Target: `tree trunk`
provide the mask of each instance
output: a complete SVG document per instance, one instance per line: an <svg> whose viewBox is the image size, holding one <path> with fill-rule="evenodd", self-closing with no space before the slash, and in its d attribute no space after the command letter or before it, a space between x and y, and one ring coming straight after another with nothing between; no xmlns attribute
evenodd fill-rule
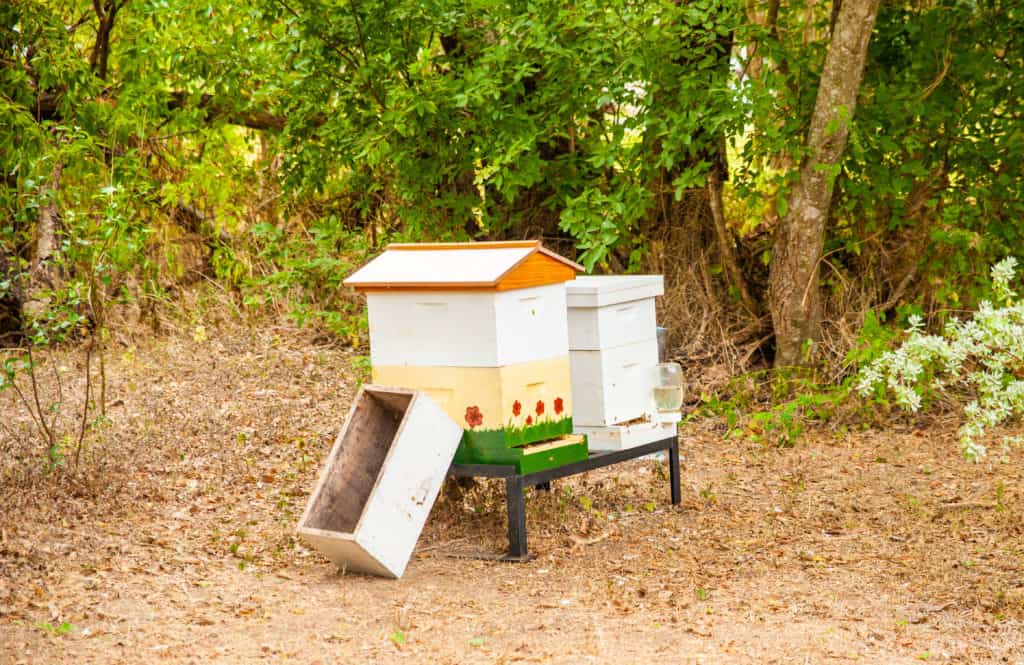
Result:
<svg viewBox="0 0 1024 665"><path fill-rule="evenodd" d="M27 324L43 315L50 304L50 291L57 286L57 273L54 261L60 249L61 221L59 210L58 195L63 166L59 161L54 166L51 174L50 193L50 200L40 208L36 228L36 246L22 303L22 322Z"/></svg>
<svg viewBox="0 0 1024 665"><path fill-rule="evenodd" d="M734 289L744 307L752 316L757 317L760 312L757 302L753 299L744 276L737 260L734 236L728 228L725 217L721 179L717 168L713 167L709 170L707 186L708 200L718 246L719 256L730 287Z"/></svg>
<svg viewBox="0 0 1024 665"><path fill-rule="evenodd" d="M769 296L776 343L775 367L797 364L804 360L804 344L818 342L821 330L821 306L818 281L824 241L824 231L833 192L832 183L848 139L848 124L853 114L866 60L868 46L879 6L879 0L843 0L828 51L806 142L806 156L801 164L798 181L794 184L788 202L788 209L776 231L769 280Z"/></svg>
<svg viewBox="0 0 1024 665"><path fill-rule="evenodd" d="M4 243L0 241L0 347L11 345L21 332L21 298L18 283L17 258L13 251Z"/></svg>

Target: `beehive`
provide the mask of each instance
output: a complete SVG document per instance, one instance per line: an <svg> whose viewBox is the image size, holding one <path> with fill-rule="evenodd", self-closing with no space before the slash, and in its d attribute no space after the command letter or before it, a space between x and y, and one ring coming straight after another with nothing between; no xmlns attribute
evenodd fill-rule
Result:
<svg viewBox="0 0 1024 665"><path fill-rule="evenodd" d="M573 419L565 285L582 267L542 247L538 241L393 245L344 282L367 295L373 383L421 389L465 430L455 461L462 463L516 464L522 473L586 458L586 442L572 439L549 443L572 433ZM543 448L529 445L545 441Z"/></svg>
<svg viewBox="0 0 1024 665"><path fill-rule="evenodd" d="M664 427L653 417L656 410L653 391L657 380L658 351L655 298L664 293L663 280L660 275L637 275L633 276L582 276L567 285L567 295L571 376L574 394L574 420L577 432L588 436L592 449L599 450L625 448L671 436L676 426Z"/></svg>

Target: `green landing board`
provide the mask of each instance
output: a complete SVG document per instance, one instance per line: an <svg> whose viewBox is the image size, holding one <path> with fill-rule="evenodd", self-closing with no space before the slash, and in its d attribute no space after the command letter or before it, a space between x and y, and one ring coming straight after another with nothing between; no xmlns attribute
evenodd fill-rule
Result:
<svg viewBox="0 0 1024 665"><path fill-rule="evenodd" d="M522 448L506 446L503 440L490 437L475 437L465 436L474 432L466 431L462 439L454 459L455 464L480 464L515 465L518 474L526 474L586 459L588 455L587 441L566 445L540 452L525 454Z"/></svg>
<svg viewBox="0 0 1024 665"><path fill-rule="evenodd" d="M528 474L587 459L588 455L588 445L585 440L578 443L567 445L536 453L522 455L517 464L517 471L521 474Z"/></svg>

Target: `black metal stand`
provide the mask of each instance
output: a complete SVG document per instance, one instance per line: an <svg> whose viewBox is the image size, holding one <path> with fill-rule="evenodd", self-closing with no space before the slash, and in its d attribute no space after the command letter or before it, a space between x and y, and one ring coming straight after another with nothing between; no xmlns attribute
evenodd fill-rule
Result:
<svg viewBox="0 0 1024 665"><path fill-rule="evenodd" d="M485 477L505 479L508 520L509 551L501 560L519 562L529 561L531 557L528 552L527 541L524 488L534 486L549 486L552 480L578 474L664 450L669 452L671 498L673 506L681 502L678 436L623 450L591 453L588 459L525 475L516 474L515 466L478 464L453 464L448 471L451 477Z"/></svg>

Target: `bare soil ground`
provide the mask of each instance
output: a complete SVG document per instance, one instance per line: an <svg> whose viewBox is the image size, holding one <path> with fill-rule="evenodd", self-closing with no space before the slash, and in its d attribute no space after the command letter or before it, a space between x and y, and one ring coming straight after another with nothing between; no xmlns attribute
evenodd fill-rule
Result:
<svg viewBox="0 0 1024 665"><path fill-rule="evenodd" d="M78 481L39 474L44 449L28 441L29 417L10 391L0 395L0 545L0 663L292 663L828 663L1024 663L1024 452L1018 449L974 465L958 457L953 423L918 430L810 435L794 448L778 449L724 438L713 423L690 425L683 435L683 504L670 506L665 463L646 459L563 482L527 498L530 547L539 556L527 565L459 558L473 552L499 553L505 536L503 489L490 482L465 490L450 486L436 506L405 577L395 581L342 573L295 539L293 531L354 391L352 357L284 329L162 338L112 350L107 368L110 423L90 435ZM81 409L81 356L68 352L47 358L59 370L68 413ZM43 380L43 402L56 395L56 380Z"/></svg>

